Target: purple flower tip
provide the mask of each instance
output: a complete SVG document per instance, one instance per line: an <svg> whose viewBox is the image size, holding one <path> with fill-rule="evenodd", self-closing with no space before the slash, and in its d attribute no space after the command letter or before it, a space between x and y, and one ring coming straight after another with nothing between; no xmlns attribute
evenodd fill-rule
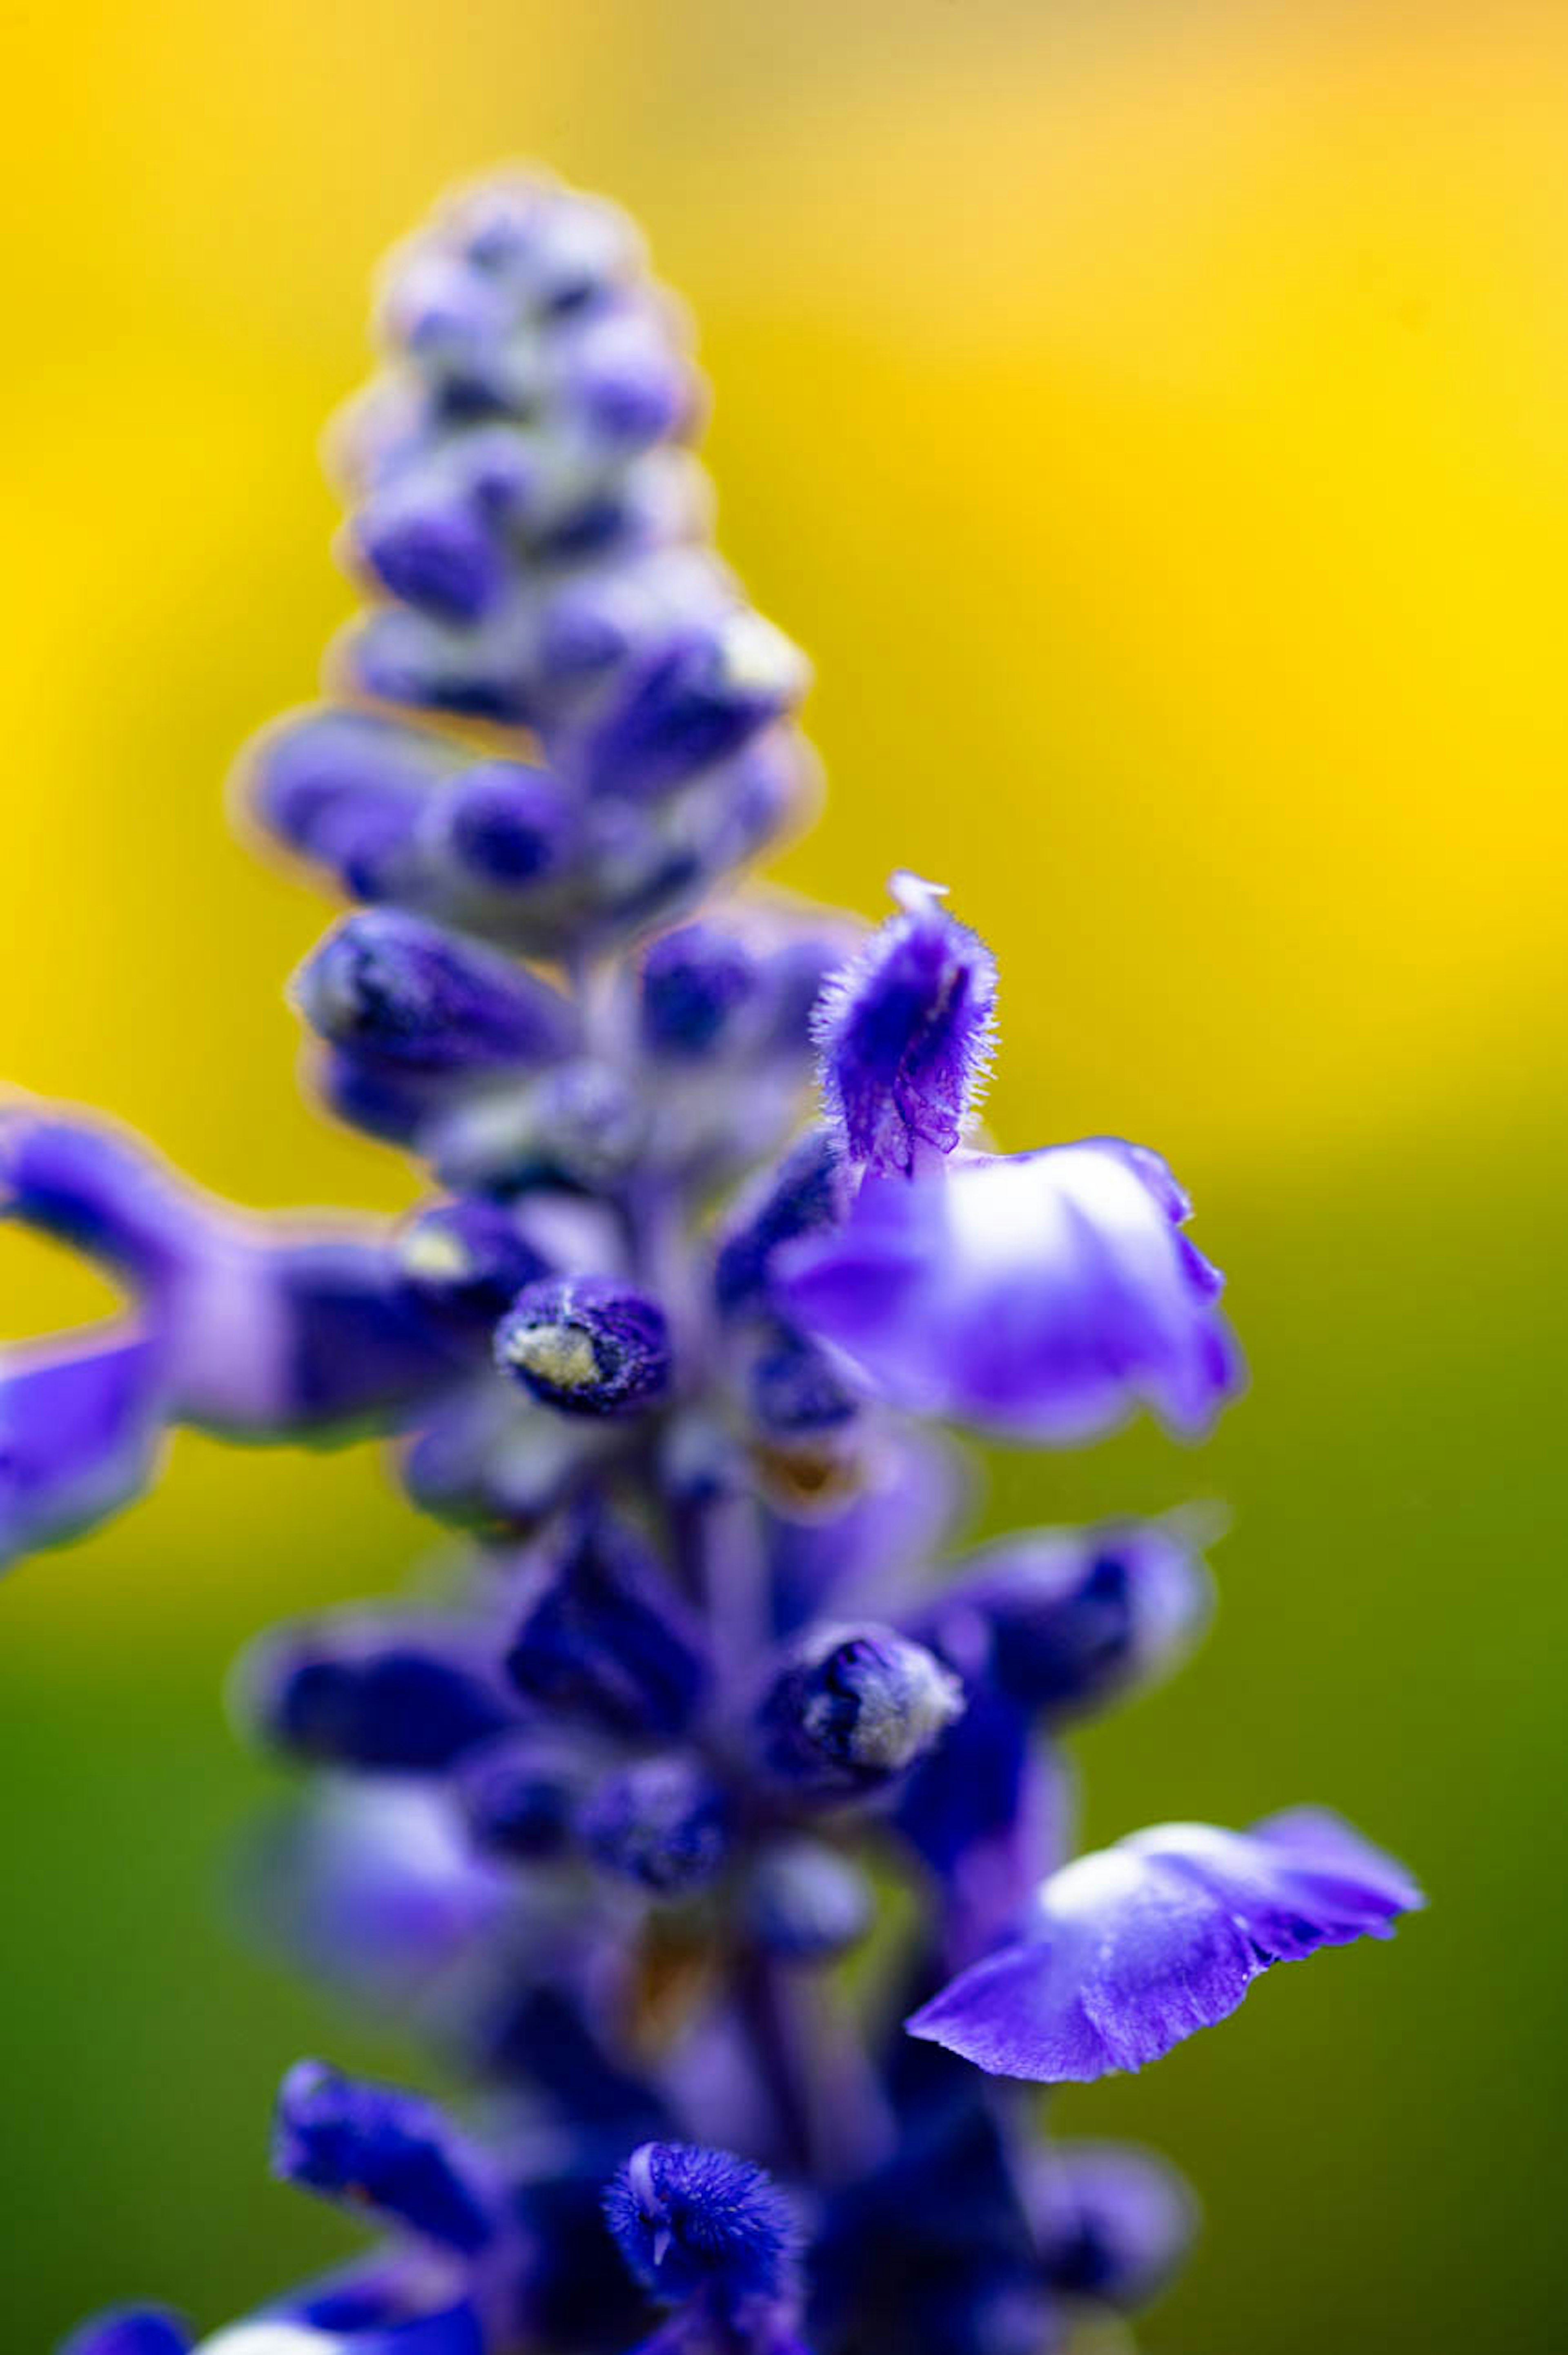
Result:
<svg viewBox="0 0 1568 2355"><path fill-rule="evenodd" d="M656 2141L638 2147L617 2172L605 2192L604 2211L612 2232L630 2269L654 2295L674 2303L710 2286L736 2296L778 2297L787 2292L798 2243L797 2228L785 2198L763 2170L725 2151Z"/></svg>
<svg viewBox="0 0 1568 2355"><path fill-rule="evenodd" d="M946 913L941 904L942 888L900 871L890 886L901 912L883 924L865 949L827 982L813 1023L827 1112L853 1161L876 1175L908 1174L916 1167L923 1146L943 1156L955 1149L979 1097L995 1040L996 964L990 952L974 932Z"/></svg>

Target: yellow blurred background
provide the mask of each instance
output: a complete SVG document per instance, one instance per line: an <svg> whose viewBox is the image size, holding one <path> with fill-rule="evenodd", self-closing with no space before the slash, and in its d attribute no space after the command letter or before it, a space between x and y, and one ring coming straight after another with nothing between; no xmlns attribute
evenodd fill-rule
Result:
<svg viewBox="0 0 1568 2355"><path fill-rule="evenodd" d="M1083 1463L1000 1463L992 1519L1222 1495L1233 1513L1217 1635L1181 1684L1085 1739L1093 1836L1188 1813L1235 1821L1310 1795L1344 1806L1417 1865L1436 1904L1393 1948L1278 1975L1236 2023L1141 2079L1063 2103L1072 2127L1149 2137L1191 2169L1211 2212L1203 2254L1141 2335L1150 2352L1557 2349L1552 2105L1562 2095L1563 1453L1568 694L1568 12L1558 5L1071 0L93 0L6 19L2 499L4 1075L132 1120L203 1180L246 1200L400 1203L411 1181L391 1155L328 1126L298 1098L282 981L324 921L309 892L257 864L226 832L220 788L245 735L314 687L321 645L347 607L315 450L325 415L362 375L368 272L449 178L528 155L628 205L701 323L725 553L819 670L809 723L829 769L827 815L778 871L870 912L895 863L940 876L1003 957L1005 1040L992 1112L1009 1146L1112 1129L1160 1146L1200 1198L1199 1239L1230 1272L1254 1391L1201 1460L1136 1433ZM342 2241L335 2223L261 2183L266 2097L297 2048L399 2062L239 1948L222 1922L221 1859L264 1780L233 1748L214 1698L226 1657L268 1614L389 1583L422 1542L368 1460L228 1456L188 1443L156 1501L81 1548L26 1567L0 1599L0 1820L10 1886L0 1970L8 2342L28 2355L96 2297L162 2290L216 2319ZM7 1332L91 1312L101 1295L77 1270L5 1236L0 1267Z"/></svg>

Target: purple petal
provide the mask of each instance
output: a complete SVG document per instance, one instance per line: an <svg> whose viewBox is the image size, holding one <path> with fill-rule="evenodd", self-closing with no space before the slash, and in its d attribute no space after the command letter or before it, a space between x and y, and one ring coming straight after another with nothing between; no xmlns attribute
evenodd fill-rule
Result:
<svg viewBox="0 0 1568 2355"><path fill-rule="evenodd" d="M897 1406L957 1420L1008 1436L1066 1444L1101 1435L1145 1404L1182 1436L1200 1433L1239 1379L1234 1347L1213 1305L1213 1272L1196 1273L1190 1248L1173 1223L1185 1203L1157 1157L1114 1140L1093 1140L1029 1155L960 1159L916 1181L870 1178L837 1233L804 1241L784 1255L775 1289L783 1310L815 1337L837 1349L866 1390Z"/></svg>
<svg viewBox="0 0 1568 2355"><path fill-rule="evenodd" d="M78 1346L38 1345L0 1354L0 1563L75 1535L114 1512L144 1490L152 1478L162 1433L165 1394L163 1349L159 1341L130 1326L84 1336Z"/></svg>
<svg viewBox="0 0 1568 2355"><path fill-rule="evenodd" d="M989 2073L1043 2082L1088 2081L1114 2070L1135 2070L1236 2009L1254 1977L1273 1963L1368 1935L1389 1935L1393 1918L1424 1902L1407 1874L1331 1816L1303 1810L1269 1819L1243 1835L1189 1823L1159 1827L1074 1861L1043 1884L1029 1934L961 1974L907 2023L912 2033L944 2045Z"/></svg>

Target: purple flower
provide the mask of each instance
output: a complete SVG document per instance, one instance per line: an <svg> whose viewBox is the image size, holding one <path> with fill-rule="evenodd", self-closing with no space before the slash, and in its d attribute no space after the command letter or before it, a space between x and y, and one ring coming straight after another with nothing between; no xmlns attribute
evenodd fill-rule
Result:
<svg viewBox="0 0 1568 2355"><path fill-rule="evenodd" d="M852 1162L876 1175L908 1174L918 1166L923 1147L942 1156L954 1150L978 1100L995 1041L996 961L976 934L944 912L939 888L901 871L890 886L901 912L880 928L866 949L829 979L813 1021L827 1113Z"/></svg>
<svg viewBox="0 0 1568 2355"><path fill-rule="evenodd" d="M944 2046L991 2073L1044 2082L1089 2081L1117 2070L1136 2070L1236 2009L1253 1981L1275 1962L1391 1932L1393 1920L1424 1902L1403 1870L1331 1815L1305 1808L1266 1819L1243 1835L1184 1823L1159 1827L1075 1860L1045 1881L1027 1934L962 1973L909 2019L911 2033Z"/></svg>
<svg viewBox="0 0 1568 2355"><path fill-rule="evenodd" d="M1063 1445L1101 1436L1146 1404L1182 1436L1200 1434L1240 1380L1236 1352L1214 1304L1221 1279L1179 1231L1189 1207L1157 1155L1104 1138L1013 1156L974 1156L912 1181L870 1178L837 1232L802 1243L784 1263L775 1288L784 1309L805 1331L832 1347L869 1393L905 1409L952 1419L1007 1437Z"/></svg>

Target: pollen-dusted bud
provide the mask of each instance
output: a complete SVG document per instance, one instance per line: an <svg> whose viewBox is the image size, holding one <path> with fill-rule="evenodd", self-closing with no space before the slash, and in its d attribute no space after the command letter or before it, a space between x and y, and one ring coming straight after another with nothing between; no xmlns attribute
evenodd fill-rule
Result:
<svg viewBox="0 0 1568 2355"><path fill-rule="evenodd" d="M526 1286L497 1329L495 1347L497 1363L543 1402L572 1414L598 1416L627 1415L659 1403L667 1391L670 1375L669 1333L663 1311L646 1295L610 1280L593 1278L548 1279Z"/></svg>
<svg viewBox="0 0 1568 2355"><path fill-rule="evenodd" d="M964 1689L958 1678L923 1646L882 1625L812 1629L795 1657L771 1687L759 1713L766 1760L773 1773L827 1793L866 1792L890 1783L934 1746L965 1707Z"/></svg>
<svg viewBox="0 0 1568 2355"><path fill-rule="evenodd" d="M485 2159L451 2126L434 2104L400 2089L348 2079L322 2062L304 2060L289 2072L279 2092L271 2159L277 2177L370 2210L445 2246L470 2255L486 2246L498 2229L500 2203Z"/></svg>
<svg viewBox="0 0 1568 2355"><path fill-rule="evenodd" d="M295 997L307 1021L329 1044L375 1063L434 1076L547 1064L571 1050L576 1037L576 1016L569 1002L549 986L491 951L458 938L423 919L391 908L350 914L330 932L296 975Z"/></svg>
<svg viewBox="0 0 1568 2355"><path fill-rule="evenodd" d="M657 1895L670 1897L694 1892L714 1880L727 1862L731 1840L731 1810L728 1796L699 1760L677 1753L640 1760L609 1776L596 1790L579 1817L578 1831L589 1853L603 1869L635 1881Z"/></svg>
<svg viewBox="0 0 1568 2355"><path fill-rule="evenodd" d="M852 1160L878 1176L912 1171L923 1146L944 1156L955 1147L980 1092L995 1039L996 961L978 937L943 910L940 888L901 871L890 886L901 910L824 988L814 1018L825 1100Z"/></svg>
<svg viewBox="0 0 1568 2355"><path fill-rule="evenodd" d="M639 2147L617 2172L605 2193L604 2211L612 2232L633 2275L656 2296L675 2303L709 2286L732 2297L780 2297L791 2286L800 2235L788 2202L764 2171L728 2152L688 2145L654 2142Z"/></svg>
<svg viewBox="0 0 1568 2355"><path fill-rule="evenodd" d="M522 1288L546 1275L549 1263L523 1233L513 1209L480 1196L433 1204L414 1213L400 1230L394 1245L401 1278L421 1304L468 1327L491 1328Z"/></svg>

